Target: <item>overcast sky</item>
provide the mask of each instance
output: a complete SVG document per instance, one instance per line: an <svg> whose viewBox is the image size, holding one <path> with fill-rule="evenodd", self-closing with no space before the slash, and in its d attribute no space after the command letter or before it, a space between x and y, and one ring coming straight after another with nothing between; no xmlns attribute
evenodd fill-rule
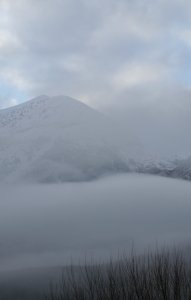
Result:
<svg viewBox="0 0 191 300"><path fill-rule="evenodd" d="M186 0L57 0L0 0L0 108L13 105L41 94L63 94L72 96L98 108L118 112L121 119L121 112L125 112L125 119L143 118L137 130L139 131L143 123L150 127L151 121L160 117L172 127L182 122L180 135L190 130L191 97L191 2ZM158 123L158 128L162 125Z"/></svg>
<svg viewBox="0 0 191 300"><path fill-rule="evenodd" d="M178 85L190 88L191 64L191 2L187 0L103 0L0 0L0 77L2 105L8 105L42 93L64 93L91 102L108 102L122 93L126 92L130 89L145 87L149 88L163 86Z"/></svg>

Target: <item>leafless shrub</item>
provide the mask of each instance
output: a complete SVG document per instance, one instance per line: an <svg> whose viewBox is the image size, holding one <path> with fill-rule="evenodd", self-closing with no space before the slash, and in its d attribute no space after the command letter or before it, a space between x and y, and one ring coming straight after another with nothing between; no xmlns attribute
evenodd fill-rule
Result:
<svg viewBox="0 0 191 300"><path fill-rule="evenodd" d="M131 255L131 257L124 256L117 261L118 262L112 260L107 264L88 265L87 263L83 266L78 267L70 266L65 273L64 272L60 283L55 287L50 289L49 293L46 297L47 300L156 300L191 300L191 286L190 269L187 261L180 251L172 251L164 250L160 252L158 251L141 256Z"/></svg>

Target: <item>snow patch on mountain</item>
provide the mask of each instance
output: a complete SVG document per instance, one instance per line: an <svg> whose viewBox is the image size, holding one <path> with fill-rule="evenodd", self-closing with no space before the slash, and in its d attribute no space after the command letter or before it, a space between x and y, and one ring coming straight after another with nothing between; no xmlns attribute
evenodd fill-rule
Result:
<svg viewBox="0 0 191 300"><path fill-rule="evenodd" d="M118 127L109 119L100 113L86 105L69 97L63 96L50 97L46 96L41 96L25 103L6 109L0 110L0 182L10 182L23 180L31 182L51 182L74 181L89 180L104 174L131 170L134 166L129 160L130 153L132 150Z"/></svg>

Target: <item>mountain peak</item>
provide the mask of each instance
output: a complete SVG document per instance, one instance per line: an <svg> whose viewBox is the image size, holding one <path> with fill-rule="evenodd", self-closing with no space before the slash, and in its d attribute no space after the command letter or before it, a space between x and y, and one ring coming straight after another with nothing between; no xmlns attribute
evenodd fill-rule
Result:
<svg viewBox="0 0 191 300"><path fill-rule="evenodd" d="M121 141L119 141L120 132L116 130L115 125L102 114L83 103L70 97L61 95L55 96L50 96L42 95L29 101L0 112L0 180L24 180L42 182L71 181L88 180L102 174L109 172L115 172L126 169L126 157L122 151Z"/></svg>

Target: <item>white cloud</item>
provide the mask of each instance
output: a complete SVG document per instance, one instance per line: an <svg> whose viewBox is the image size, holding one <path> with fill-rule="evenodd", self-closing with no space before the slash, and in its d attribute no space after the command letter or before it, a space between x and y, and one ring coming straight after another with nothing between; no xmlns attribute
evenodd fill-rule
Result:
<svg viewBox="0 0 191 300"><path fill-rule="evenodd" d="M3 30L0 29L0 50L1 54L2 54L6 55L11 53L17 49L20 48L21 50L22 46L22 45L20 41L19 40L16 35L15 35L9 31Z"/></svg>
<svg viewBox="0 0 191 300"><path fill-rule="evenodd" d="M139 39L143 41L147 42L156 36L156 32L158 32L159 28L157 28L155 24L150 24L150 21L145 18L144 14L141 14L139 11L133 10L127 4L125 8L120 6L118 10L113 12L113 14L109 15L104 21L95 31L92 35L91 40L92 45L100 45L103 47L108 44L114 43L118 43L118 41L122 40L131 41L132 43L132 39Z"/></svg>
<svg viewBox="0 0 191 300"><path fill-rule="evenodd" d="M178 37L184 41L182 42L184 42L189 46L191 46L191 28L189 29L185 29L179 32L178 36L180 36Z"/></svg>
<svg viewBox="0 0 191 300"><path fill-rule="evenodd" d="M146 84L152 84L158 81L160 82L165 80L168 76L168 71L165 67L165 66L159 64L153 65L155 64L145 64L141 62L139 62L135 64L130 64L124 67L117 72L114 76L112 82L116 88L120 90L125 89L129 87L136 87L143 86Z"/></svg>
<svg viewBox="0 0 191 300"><path fill-rule="evenodd" d="M33 85L30 81L25 78L18 70L10 68L9 70L9 68L1 70L0 74L0 78L4 79L2 80L8 83L12 86L22 90L32 89Z"/></svg>

